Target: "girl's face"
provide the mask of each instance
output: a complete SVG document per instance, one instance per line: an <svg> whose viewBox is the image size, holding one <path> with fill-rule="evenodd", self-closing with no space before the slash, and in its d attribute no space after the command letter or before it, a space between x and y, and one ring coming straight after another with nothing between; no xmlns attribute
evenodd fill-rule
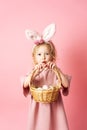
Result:
<svg viewBox="0 0 87 130"><path fill-rule="evenodd" d="M38 47L35 51L34 59L35 59L36 64L43 62L47 62L52 60L51 50L50 50L49 46L46 45L42 45Z"/></svg>

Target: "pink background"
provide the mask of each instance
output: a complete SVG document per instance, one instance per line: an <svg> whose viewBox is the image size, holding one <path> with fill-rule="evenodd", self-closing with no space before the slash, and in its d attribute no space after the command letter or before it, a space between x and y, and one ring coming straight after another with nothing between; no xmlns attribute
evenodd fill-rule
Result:
<svg viewBox="0 0 87 130"><path fill-rule="evenodd" d="M59 67L64 71L62 72L72 75L72 79L70 92L69 96L63 98L66 112L70 128L70 130L87 130L87 100L86 102L87 94L87 1L85 0L12 0L0 0L0 130L27 130L28 110L28 97L27 99L23 96L22 92L22 88L20 80L22 76L24 76L27 72L31 70L32 66L32 61L31 56L32 48L33 44L31 40L27 42L24 32L26 28L35 29L41 33L43 31L44 27L51 23L56 23L57 27L57 31L53 39L53 40L58 51L58 63Z"/></svg>

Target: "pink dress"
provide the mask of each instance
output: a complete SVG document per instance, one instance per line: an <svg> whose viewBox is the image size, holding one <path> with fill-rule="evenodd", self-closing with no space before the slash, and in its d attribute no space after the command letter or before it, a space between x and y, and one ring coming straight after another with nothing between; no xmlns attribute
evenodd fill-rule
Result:
<svg viewBox="0 0 87 130"><path fill-rule="evenodd" d="M41 103L35 102L30 93L29 92L29 86L26 88L23 87L23 91L25 96L27 96L29 93L29 98L30 102L29 107L29 117L28 130L69 130L67 121L65 112L63 103L62 99L61 92L59 92L58 100L52 103ZM51 84L55 84L56 80L56 76L52 70L49 70L42 72L39 76L38 75L34 81L34 83L40 86L44 84L48 85ZM63 93L67 91L69 89L65 90L64 89Z"/></svg>

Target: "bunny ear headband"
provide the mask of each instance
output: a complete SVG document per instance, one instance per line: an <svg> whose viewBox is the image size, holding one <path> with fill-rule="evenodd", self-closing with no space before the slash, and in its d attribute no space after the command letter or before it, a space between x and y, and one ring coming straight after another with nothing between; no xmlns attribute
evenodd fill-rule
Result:
<svg viewBox="0 0 87 130"><path fill-rule="evenodd" d="M40 44L45 42L46 43L50 41L51 38L55 33L56 28L55 30L55 24L51 24L47 26L44 30L41 36L38 32L31 30L27 30L29 29L25 30L26 39L27 37L28 41L30 39L32 39L36 45Z"/></svg>

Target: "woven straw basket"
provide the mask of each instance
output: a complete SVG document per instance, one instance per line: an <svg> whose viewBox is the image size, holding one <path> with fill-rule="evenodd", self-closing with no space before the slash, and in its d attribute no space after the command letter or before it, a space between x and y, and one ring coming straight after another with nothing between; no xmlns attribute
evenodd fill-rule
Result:
<svg viewBox="0 0 87 130"><path fill-rule="evenodd" d="M61 82L60 75L58 71L57 67L54 67L52 70L54 71L58 79L58 83L54 86L52 86L47 89L41 89L41 90L35 87L32 83L31 81L30 86L30 90L31 94L33 97L33 98L36 102L49 103L56 101L58 98L58 94L61 87Z"/></svg>

